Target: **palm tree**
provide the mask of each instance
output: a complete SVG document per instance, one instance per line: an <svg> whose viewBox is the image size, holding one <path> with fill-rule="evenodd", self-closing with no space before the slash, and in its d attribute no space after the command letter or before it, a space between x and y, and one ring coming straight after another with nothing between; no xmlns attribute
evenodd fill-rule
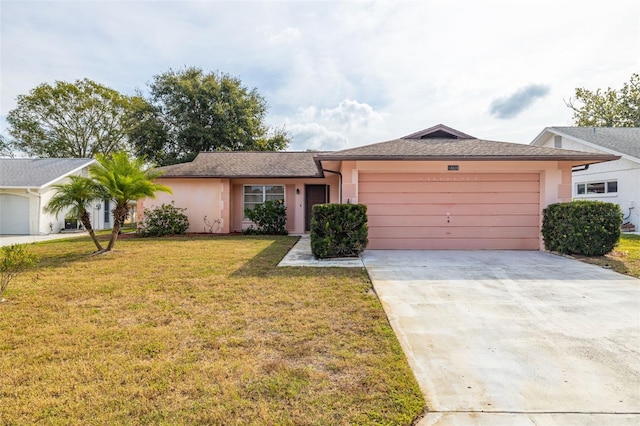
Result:
<svg viewBox="0 0 640 426"><path fill-rule="evenodd" d="M68 214L80 220L83 225L91 237L99 252L104 250L96 237L91 224L90 215L86 208L95 200L105 198L105 194L103 188L90 179L80 176L70 176L70 182L54 185L52 186L57 191L45 207L45 211L57 215L64 210L70 209Z"/></svg>
<svg viewBox="0 0 640 426"><path fill-rule="evenodd" d="M91 177L109 193L109 198L113 200L115 204L113 211L114 221L111 238L105 251L111 251L115 245L120 229L128 215L128 203L147 197L153 198L158 191L172 193L170 188L152 181L161 175L161 172L151 170L145 170L143 159L131 159L126 152L119 152L108 156L100 154L96 155L98 163L90 166L89 172Z"/></svg>

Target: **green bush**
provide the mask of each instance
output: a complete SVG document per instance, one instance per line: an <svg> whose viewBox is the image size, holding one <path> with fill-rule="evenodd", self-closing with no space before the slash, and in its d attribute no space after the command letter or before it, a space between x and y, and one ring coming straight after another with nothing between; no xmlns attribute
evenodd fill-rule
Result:
<svg viewBox="0 0 640 426"><path fill-rule="evenodd" d="M0 260L0 296L2 295L12 280L30 268L34 267L38 263L39 259L38 255L28 250L25 245L17 244L2 247L1 251L3 256Z"/></svg>
<svg viewBox="0 0 640 426"><path fill-rule="evenodd" d="M163 204L152 209L144 209L144 218L137 231L139 235L146 237L159 237L169 235L184 235L189 227L188 217L184 214L185 208L178 208L174 206L174 201L169 204Z"/></svg>
<svg viewBox="0 0 640 426"><path fill-rule="evenodd" d="M547 250L567 254L596 255L603 255L611 251L618 242L620 235L620 227L622 223L622 213L620 207L616 204L597 201L575 201L568 203L550 204L543 212L543 218L542 233Z"/></svg>
<svg viewBox="0 0 640 426"><path fill-rule="evenodd" d="M282 199L277 201L267 201L262 204L255 205L254 209L245 209L245 216L249 219L256 225L256 229L252 225L243 232L246 234L281 235L287 235L286 224L286 207Z"/></svg>
<svg viewBox="0 0 640 426"><path fill-rule="evenodd" d="M312 213L310 236L312 252L318 258L343 257L356 257L365 249L368 242L367 206L358 204L318 204L313 206Z"/></svg>

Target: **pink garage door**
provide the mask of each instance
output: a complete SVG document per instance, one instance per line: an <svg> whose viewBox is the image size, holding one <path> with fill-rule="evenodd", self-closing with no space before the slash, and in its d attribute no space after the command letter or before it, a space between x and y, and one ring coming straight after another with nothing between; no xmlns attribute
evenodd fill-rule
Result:
<svg viewBox="0 0 640 426"><path fill-rule="evenodd" d="M514 249L535 250L539 249L540 223L539 190L539 174L486 174L359 173L359 202L368 206L369 233L369 249Z"/></svg>

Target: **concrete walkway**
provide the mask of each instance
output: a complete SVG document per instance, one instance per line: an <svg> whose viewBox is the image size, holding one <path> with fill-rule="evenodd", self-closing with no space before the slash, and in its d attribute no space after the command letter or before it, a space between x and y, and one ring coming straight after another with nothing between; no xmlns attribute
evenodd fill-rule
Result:
<svg viewBox="0 0 640 426"><path fill-rule="evenodd" d="M418 425L640 425L640 281L596 266L542 252L494 251L365 251L363 259L376 291L425 396L429 411Z"/></svg>
<svg viewBox="0 0 640 426"><path fill-rule="evenodd" d="M277 266L282 267L286 266L309 267L359 267L363 269L364 265L361 258L343 258L321 259L316 259L311 251L310 238L308 234L300 235L300 239Z"/></svg>
<svg viewBox="0 0 640 426"><path fill-rule="evenodd" d="M16 244L27 244L45 241L74 238L85 236L89 236L87 232L75 232L73 233L63 233L43 235L0 235L0 247L5 246Z"/></svg>

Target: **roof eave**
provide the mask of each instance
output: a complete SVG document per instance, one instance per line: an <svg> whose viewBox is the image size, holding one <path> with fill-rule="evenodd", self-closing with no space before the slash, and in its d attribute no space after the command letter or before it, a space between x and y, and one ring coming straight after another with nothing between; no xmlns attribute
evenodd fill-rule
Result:
<svg viewBox="0 0 640 426"><path fill-rule="evenodd" d="M554 129L551 127L546 127L535 137L529 145L535 146L539 146L544 140L544 136L548 133L555 133Z"/></svg>
<svg viewBox="0 0 640 426"><path fill-rule="evenodd" d="M229 179L300 179L321 178L325 177L322 175L254 175L172 175L164 174L156 179L177 178L195 178L197 179L204 178Z"/></svg>
<svg viewBox="0 0 640 426"><path fill-rule="evenodd" d="M614 155L603 154L601 155L578 156L566 155L545 156L543 155L516 155L510 156L506 155L492 156L400 156L361 156L326 156L319 159L321 161L573 161L581 162L579 164L590 164L616 160L622 157Z"/></svg>
<svg viewBox="0 0 640 426"><path fill-rule="evenodd" d="M571 135L556 129L552 127L546 129L530 144L533 145L544 140L542 137L544 133L549 133L563 137L573 141L595 149L610 153L612 155L620 155L621 158L624 158L637 163L640 163L640 158L635 157L631 155L623 153L619 151L597 144L576 136ZM541 140L537 141L539 137Z"/></svg>

